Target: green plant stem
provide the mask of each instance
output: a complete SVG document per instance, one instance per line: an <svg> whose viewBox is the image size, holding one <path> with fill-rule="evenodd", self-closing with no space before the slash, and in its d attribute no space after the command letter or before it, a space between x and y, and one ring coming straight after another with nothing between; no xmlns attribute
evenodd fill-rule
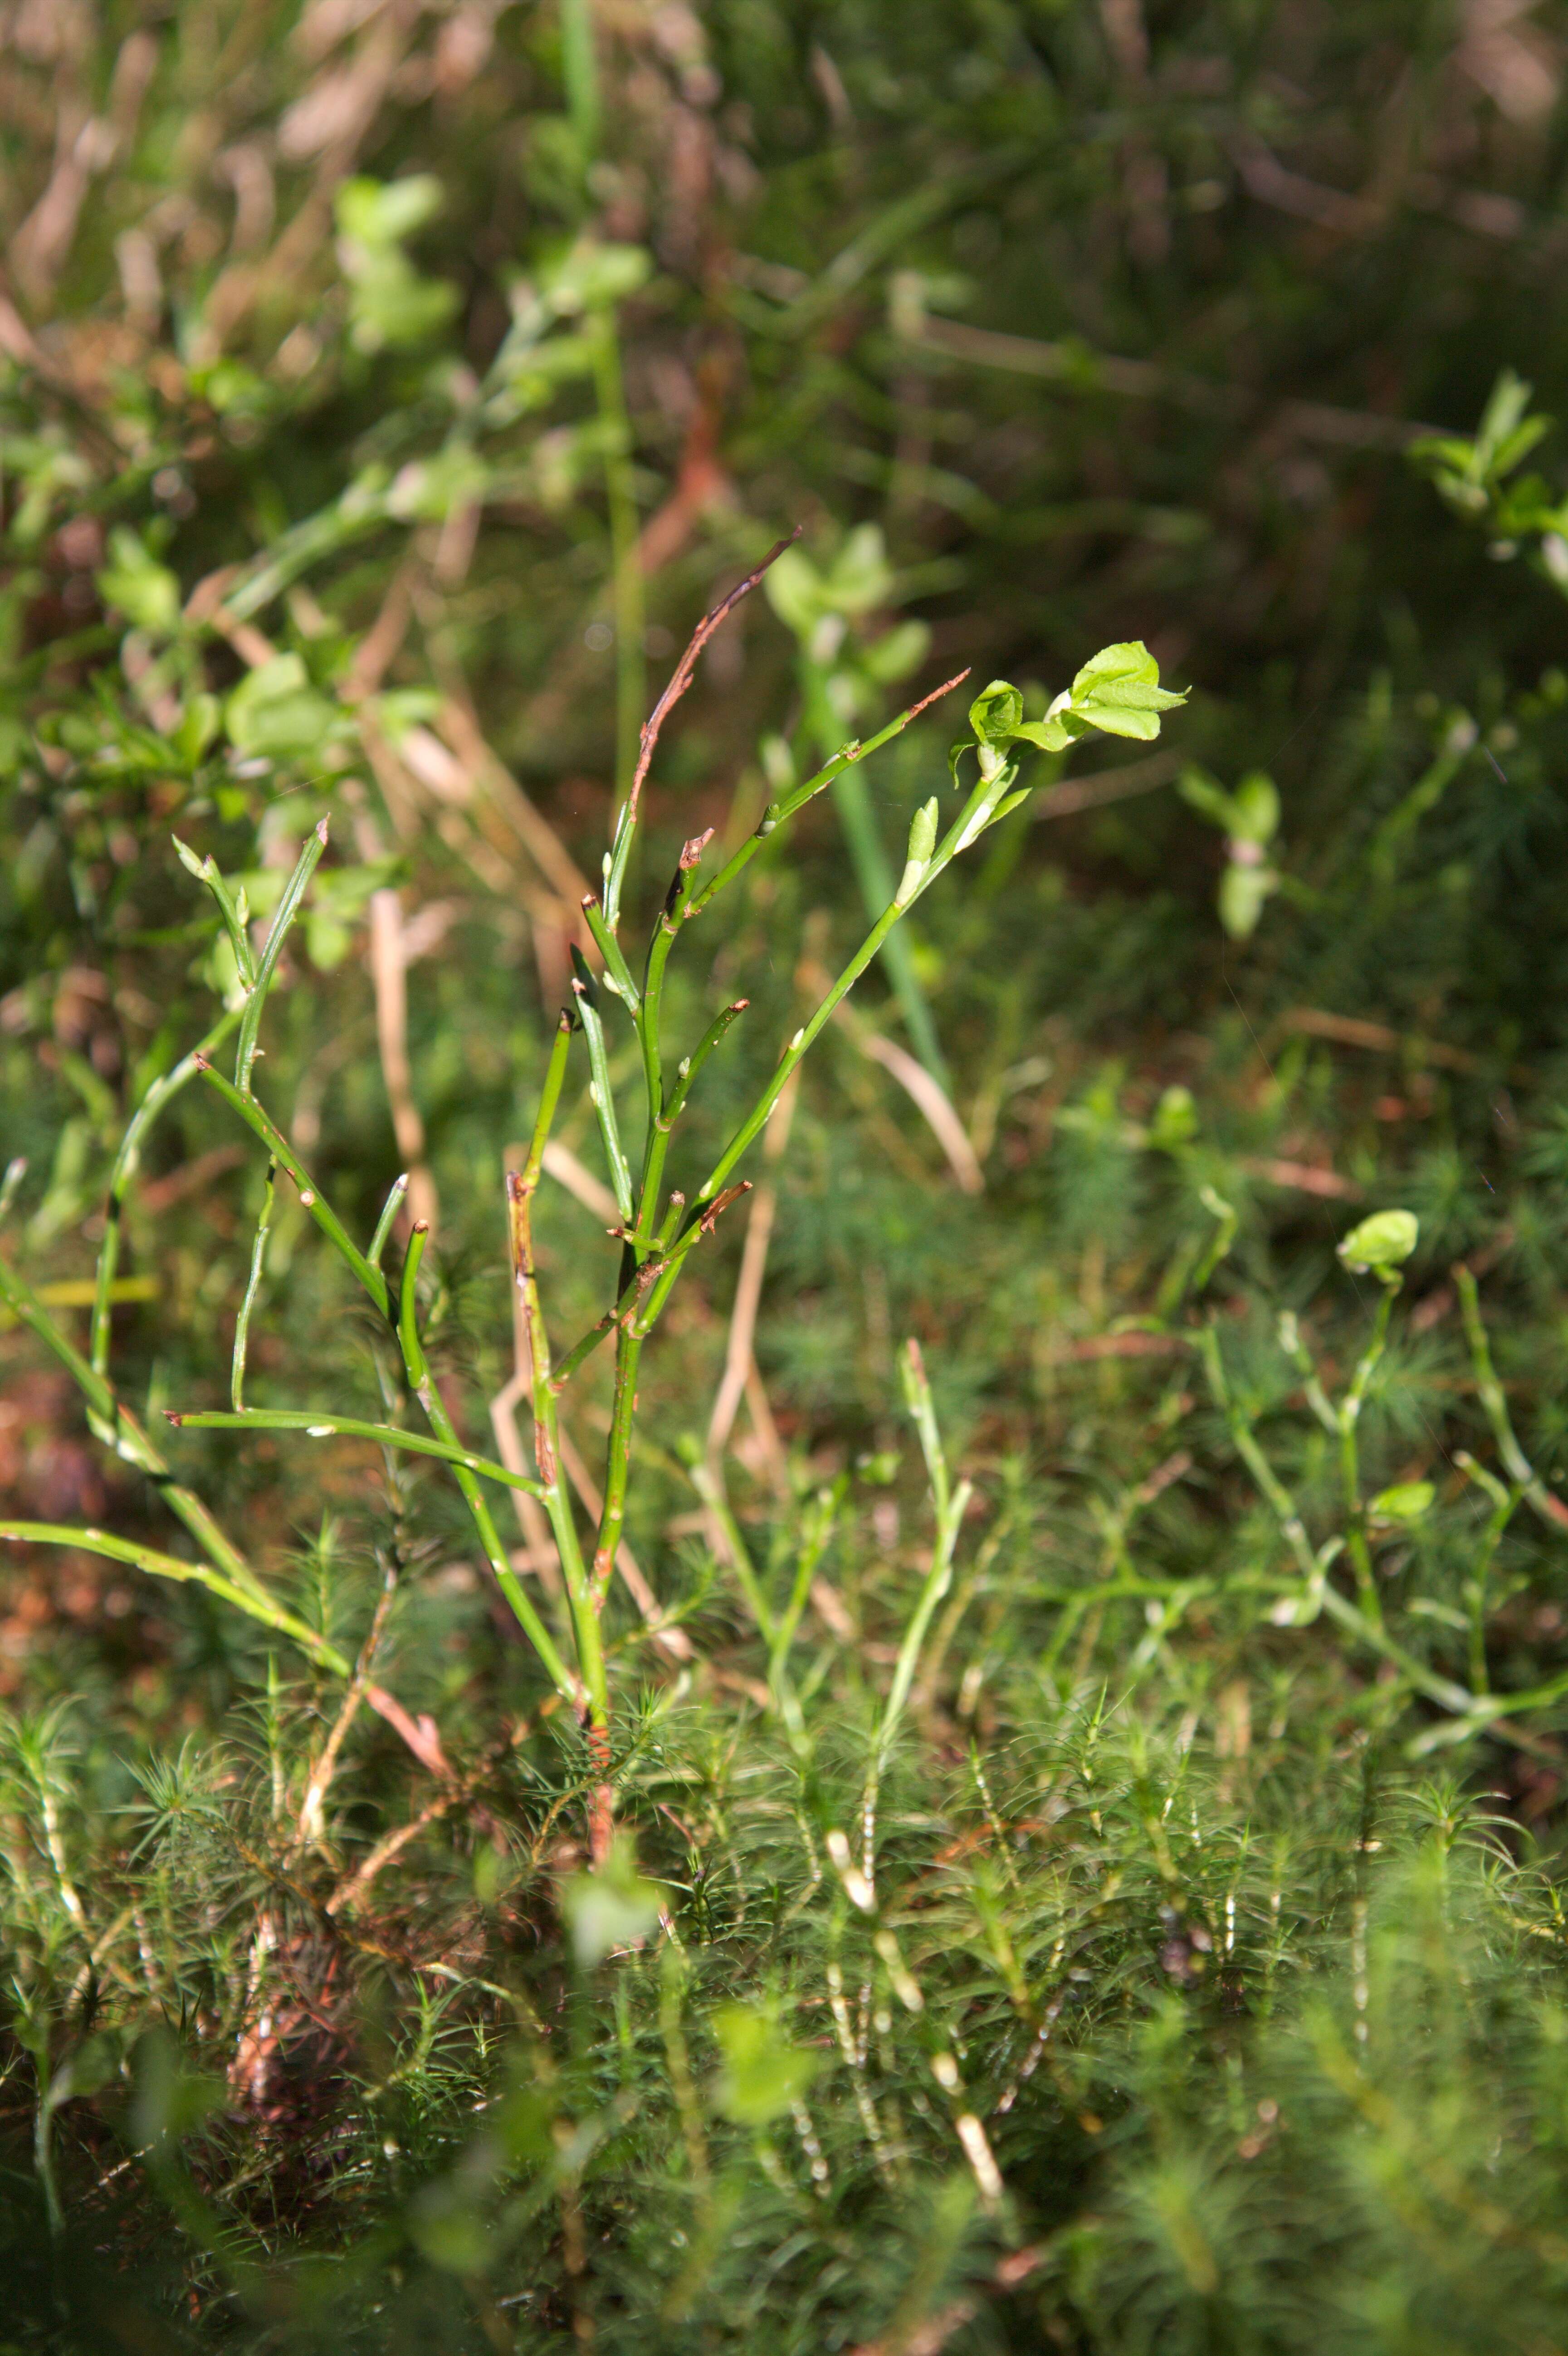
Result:
<svg viewBox="0 0 1568 2356"><path fill-rule="evenodd" d="M1337 1412L1342 1500L1347 1524L1347 1547L1355 1571L1361 1607L1373 1622L1381 1625L1382 1615L1366 1531L1366 1506L1362 1496L1359 1463L1358 1426L1371 1379L1384 1353L1393 1301L1401 1288L1399 1279L1385 1277L1370 1342L1355 1370L1352 1380Z"/></svg>
<svg viewBox="0 0 1568 2356"><path fill-rule="evenodd" d="M1331 1436L1338 1438L1340 1430L1339 1418L1324 1390L1317 1365L1301 1335L1294 1314L1280 1319L1280 1338L1282 1346L1303 1376L1303 1387L1308 1407L1321 1426Z"/></svg>
<svg viewBox="0 0 1568 2356"><path fill-rule="evenodd" d="M216 1052L239 1022L240 1009L228 1011L191 1052L149 1086L127 1125L112 1169L105 1208L105 1231L98 1258L90 1348L93 1371L106 1377L111 1343L112 1288L118 1269L125 1200L139 1166L142 1149L151 1126L173 1098L196 1076L202 1056Z"/></svg>
<svg viewBox="0 0 1568 2356"><path fill-rule="evenodd" d="M557 1384L552 1378L550 1349L539 1290L532 1236L532 1206L542 1173L544 1151L559 1104L570 1050L571 1017L563 1012L553 1042L528 1153L521 1172L507 1174L507 1225L512 1279L528 1352L537 1468L561 1566L583 1691L573 1698L580 1707L584 1694L591 1722L606 1739L609 1722L608 1682L598 1615L578 1536L560 1459Z"/></svg>
<svg viewBox="0 0 1568 2356"><path fill-rule="evenodd" d="M409 1184L409 1173L400 1174L389 1190L373 1234L368 1255L368 1266L379 1269L386 1243L389 1237L394 1220L407 1194Z"/></svg>
<svg viewBox="0 0 1568 2356"><path fill-rule="evenodd" d="M1489 1673L1487 1657L1486 1633L1490 1574L1503 1536L1523 1493L1515 1488L1505 1492L1488 1517L1472 1579L1471 1622L1469 1645L1471 1685L1477 1694L1486 1694L1489 1687Z"/></svg>
<svg viewBox="0 0 1568 2356"><path fill-rule="evenodd" d="M720 1011L689 1057L683 1060L677 1072L677 1086L670 1095L666 1116L667 1131L684 1109L691 1090L706 1062L721 1042L731 1025L749 1006L750 1001L742 999L733 1001Z"/></svg>
<svg viewBox="0 0 1568 2356"><path fill-rule="evenodd" d="M674 1193L655 1255L646 1259L624 1286L613 1306L576 1343L550 1376L551 1390L558 1397L606 1335L625 1319L635 1318L639 1337L645 1338L656 1323L687 1257L731 1205L751 1188L747 1181L713 1199L698 1221L671 1243L666 1231L684 1209L684 1196Z"/></svg>
<svg viewBox="0 0 1568 2356"><path fill-rule="evenodd" d="M421 1222L414 1227L404 1269L396 1331L408 1377L435 1435L450 1448L453 1476L466 1502L479 1539L498 1585L558 1688L574 1705L581 1699L581 1688L514 1571L483 1493L425 1364L414 1311L414 1285L428 1231ZM384 1273L354 1246L336 1213L309 1181L306 1172L254 1097L243 1095L204 1060L197 1067L263 1141L300 1191L300 1197L382 1314L391 1322L389 1293Z"/></svg>
<svg viewBox="0 0 1568 2356"><path fill-rule="evenodd" d="M763 1643L773 1651L777 1642L776 1623L722 1484L706 1461L699 1459L688 1469L694 1487L720 1525L730 1554L736 1579Z"/></svg>
<svg viewBox="0 0 1568 2356"><path fill-rule="evenodd" d="M766 1087L696 1195L687 1215L688 1223L698 1217L761 1130L789 1078L834 1012L874 958L900 919L960 851L967 848L997 815L1010 791L1014 772L1005 766L977 786L907 895L891 901L805 1025L789 1041Z"/></svg>
<svg viewBox="0 0 1568 2356"><path fill-rule="evenodd" d="M750 1180L720 1192L707 1206L696 1223L677 1238L661 1261L648 1260L639 1272L639 1281L646 1290L645 1304L636 1315L636 1330L644 1338L653 1330L682 1270L687 1258L704 1234L711 1232L720 1215L751 1189Z"/></svg>
<svg viewBox="0 0 1568 2356"><path fill-rule="evenodd" d="M888 1699L882 1715L876 1744L877 1772L884 1766L906 1705L931 1618L951 1586L954 1552L973 1487L965 1480L953 1489L935 1416L934 1406L918 1344L912 1339L905 1345L901 1368L906 1406L916 1426L930 1483L936 1524L932 1562L901 1644Z"/></svg>
<svg viewBox="0 0 1568 2356"><path fill-rule="evenodd" d="M591 1093L610 1171L612 1187L623 1224L630 1230L635 1224L635 1214L630 1170L621 1141L602 1017L597 1001L597 988L582 958L574 947L572 988L588 1050L592 1078Z"/></svg>
<svg viewBox="0 0 1568 2356"><path fill-rule="evenodd" d="M634 1244L640 1251L658 1214L658 1198L669 1133L676 1113L666 1105L663 1075L662 1033L662 998L668 957L678 931L691 912L699 861L711 831L684 846L677 873L651 935L645 962L643 988L634 1013L643 1057L647 1125ZM688 1075L691 1058L680 1076Z"/></svg>
<svg viewBox="0 0 1568 2356"><path fill-rule="evenodd" d="M1388 885L1396 874L1400 850L1410 834L1435 804L1481 742L1472 723L1468 742L1442 751L1414 785L1378 825L1366 850L1367 871L1376 884ZM1448 724L1451 731L1469 715L1451 714Z"/></svg>
<svg viewBox="0 0 1568 2356"><path fill-rule="evenodd" d="M850 766L832 780L832 795L868 916L874 920L893 896L895 879L864 779ZM892 934L882 944L880 957L919 1058L945 1091L951 1085L933 1020L917 976L907 937ZM806 729L815 740L819 757L830 749L837 729L827 692L827 673L803 647L799 666Z"/></svg>
<svg viewBox="0 0 1568 2356"><path fill-rule="evenodd" d="M601 904L592 894L582 901L582 911L591 934L604 960L606 970L606 986L622 998L635 1020L640 1015L641 997L619 944L606 921Z"/></svg>
<svg viewBox="0 0 1568 2356"><path fill-rule="evenodd" d="M275 1195L276 1162L269 1158L264 1186L263 1202L253 1241L246 1289L236 1323L231 1365L231 1404L236 1414L243 1411L243 1390L250 1323L263 1271L266 1245Z"/></svg>
<svg viewBox="0 0 1568 2356"><path fill-rule="evenodd" d="M816 1508L805 1518L800 1554L789 1597L774 1625L769 1647L769 1681L776 1686L784 1676L784 1666L816 1572L830 1543L837 1514L837 1499L830 1491L818 1497Z"/></svg>
<svg viewBox="0 0 1568 2356"><path fill-rule="evenodd" d="M600 123L600 102L592 0L561 0L560 23L563 81L570 119L576 133L581 162L585 170L597 155Z"/></svg>
<svg viewBox="0 0 1568 2356"><path fill-rule="evenodd" d="M931 1563L900 1646L891 1686L877 1728L862 1799L863 1869L868 1885L874 1887L876 1815L880 1785L907 1705L932 1618L951 1587L955 1546L973 1487L964 1479L953 1489L918 1343L911 1339L902 1353L900 1371L906 1406L916 1425L931 1487L936 1526Z"/></svg>
<svg viewBox="0 0 1568 2356"><path fill-rule="evenodd" d="M1563 1507L1532 1468L1514 1432L1505 1395L1493 1365L1486 1327L1480 1314L1477 1282L1473 1272L1461 1262L1453 1270L1458 1294L1477 1391L1500 1456L1510 1477L1541 1520L1560 1533L1563 1526Z"/></svg>
<svg viewBox="0 0 1568 2356"><path fill-rule="evenodd" d="M683 1059L677 1071L677 1084L667 1101L650 1121L634 1242L639 1246L648 1239L649 1223L657 1216L659 1194L670 1136L688 1099L691 1088L705 1064L750 1001L742 998L721 1009L689 1057Z"/></svg>
<svg viewBox="0 0 1568 2356"><path fill-rule="evenodd" d="M1320 1585L1318 1567L1304 1524L1293 1498L1277 1477L1258 1443L1247 1418L1233 1397L1224 1373L1218 1335L1211 1323L1201 1328L1195 1338L1211 1393L1223 1416L1233 1445L1274 1513L1308 1589L1317 1593Z"/></svg>
<svg viewBox="0 0 1568 2356"><path fill-rule="evenodd" d="M274 1601L261 1588L240 1584L207 1565L184 1561L144 1545L117 1537L101 1530L23 1521L0 1521L0 1540L69 1547L128 1564L149 1574L178 1582L198 1584L254 1620L289 1636L322 1665L339 1676L349 1676L352 1665L328 1641Z"/></svg>
<svg viewBox="0 0 1568 2356"><path fill-rule="evenodd" d="M621 1325L617 1337L611 1430L608 1442L603 1501L596 1541L593 1566L596 1607L601 1607L613 1573L624 1523L629 1482L636 1391L636 1376L644 1339L634 1326Z"/></svg>
<svg viewBox="0 0 1568 2356"><path fill-rule="evenodd" d="M1196 1338L1211 1392L1224 1414L1232 1440L1263 1494L1273 1508L1311 1590L1328 1615L1395 1665L1412 1687L1447 1710L1467 1716L1477 1709L1477 1697L1464 1687L1432 1671L1388 1635L1380 1620L1348 1600L1333 1587L1315 1559L1301 1518L1289 1494L1274 1472L1226 1383L1217 1333L1210 1324ZM1389 1286L1381 1311L1381 1330L1386 1332L1386 1316L1395 1288ZM1371 1347L1361 1364L1375 1366L1377 1354Z"/></svg>
<svg viewBox="0 0 1568 2356"><path fill-rule="evenodd" d="M835 779L831 790L868 915L874 916L891 896L895 881L864 778L852 767ZM912 949L907 934L895 931L885 939L880 953L916 1055L944 1092L951 1092L951 1079L929 1006L916 971Z"/></svg>
<svg viewBox="0 0 1568 2356"><path fill-rule="evenodd" d="M959 685L969 674L965 669L901 712L867 741L852 740L838 750L813 776L768 803L756 829L696 896L688 912L691 916L699 916L715 897L735 881L780 824L790 819L843 774L902 733L913 720Z"/></svg>
<svg viewBox="0 0 1568 2356"><path fill-rule="evenodd" d="M1004 767L976 787L906 899L891 902L807 1022L784 1047L772 1077L685 1214L681 1236L661 1263L644 1262L638 1280L656 1271L645 1306L636 1320L639 1333L645 1335L658 1320L689 1249L731 1197L720 1192L726 1178L762 1130L789 1078L837 1007L868 967L908 905L994 819L1008 793L1013 772ZM627 1308L630 1287L624 1287L617 1307L575 1345L553 1380L558 1392ZM705 1058L744 1002L741 1001L715 1020L666 1110L673 1121L701 1059ZM902 725L923 706L900 717ZM705 905L713 886L693 906Z"/></svg>
<svg viewBox="0 0 1568 2356"><path fill-rule="evenodd" d="M921 1651L933 1615L951 1587L954 1555L963 1518L973 1492L968 1481L960 1481L940 1515L932 1561L901 1646L887 1704L879 1729L877 1746L879 1767L886 1761L898 1730L919 1664Z"/></svg>
<svg viewBox="0 0 1568 2356"><path fill-rule="evenodd" d="M324 817L309 836L287 883L269 932L242 1013L237 1054L235 1085L242 1096L251 1094L251 1074L258 1048L260 1023L283 942L297 915L309 882L325 849L329 824Z"/></svg>
<svg viewBox="0 0 1568 2356"><path fill-rule="evenodd" d="M797 1030L784 1049L767 1085L699 1190L687 1214L688 1222L694 1220L712 1199L764 1126L788 1080L836 1009L872 961L903 911L890 904L804 1026Z"/></svg>
<svg viewBox="0 0 1568 2356"><path fill-rule="evenodd" d="M457 1440L406 1431L399 1427L341 1415L332 1410L251 1408L240 1410L164 1410L167 1420L178 1429L254 1430L304 1432L313 1437L362 1438L389 1449L431 1457L543 1500L547 1494L543 1484L531 1477L513 1472L498 1462L464 1448Z"/></svg>
<svg viewBox="0 0 1568 2356"><path fill-rule="evenodd" d="M0 1296L15 1316L32 1330L72 1376L86 1401L89 1423L96 1437L153 1482L165 1505L179 1518L223 1577L272 1609L271 1598L254 1571L227 1537L202 1501L176 1480L167 1462L130 1409L120 1400L108 1378L96 1371L60 1332L26 1282L4 1258L0 1258Z"/></svg>
<svg viewBox="0 0 1568 2356"><path fill-rule="evenodd" d="M390 1320L389 1297L385 1275L353 1243L337 1215L310 1178L302 1162L253 1095L243 1094L199 1054L197 1069L252 1130L297 1189L300 1201L360 1283L384 1318Z"/></svg>
<svg viewBox="0 0 1568 2356"><path fill-rule="evenodd" d="M418 1331L416 1300L417 1279L428 1233L426 1222L415 1222L401 1278L398 1336L407 1376L436 1435L452 1451L448 1459L496 1581L560 1693L575 1706L581 1699L581 1688L515 1572L486 1502L427 1365Z"/></svg>
<svg viewBox="0 0 1568 2356"><path fill-rule="evenodd" d="M1477 1697L1466 1687L1431 1670L1388 1635L1386 1629L1324 1580L1320 1596L1327 1613L1395 1665L1413 1688L1452 1713L1472 1716L1477 1708ZM1515 1700L1504 1701L1503 1708L1521 1706Z"/></svg>

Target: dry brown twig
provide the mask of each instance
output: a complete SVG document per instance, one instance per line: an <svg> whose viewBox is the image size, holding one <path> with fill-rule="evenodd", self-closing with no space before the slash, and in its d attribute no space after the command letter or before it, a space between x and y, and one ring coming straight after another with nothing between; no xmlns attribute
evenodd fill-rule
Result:
<svg viewBox="0 0 1568 2356"><path fill-rule="evenodd" d="M639 754L628 796L631 811L635 815L642 790L664 721L690 686L699 655L731 612L757 585L778 557L799 538L805 526L799 526L774 543L762 562L702 617L693 633L675 669L641 730Z"/></svg>
<svg viewBox="0 0 1568 2356"><path fill-rule="evenodd" d="M834 1020L862 1055L886 1070L910 1096L934 1135L962 1191L971 1194L984 1191L984 1174L973 1145L948 1095L913 1055L879 1032L869 1021L845 1000L835 1011ZM826 969L815 960L805 960L800 968L803 984L818 994L831 983Z"/></svg>
<svg viewBox="0 0 1568 2356"><path fill-rule="evenodd" d="M524 1474L532 1469L517 1427L517 1406L532 1394L533 1368L526 1322L518 1297L514 1293L514 1372L507 1384L490 1403L490 1416L500 1458L509 1471ZM663 1609L627 1542L623 1537L616 1550L616 1569L660 1650L682 1663L695 1657L690 1641L680 1627L662 1625ZM607 1227L614 1225L619 1215L613 1197L561 1142L552 1140L544 1151L543 1166ZM536 1500L518 1491L513 1494L525 1540L527 1563L553 1590L560 1588L559 1557L547 1518ZM603 1499L575 1443L562 1426L558 1436L560 1459L585 1510L597 1520ZM507 1149L507 1166L521 1166L523 1148Z"/></svg>
<svg viewBox="0 0 1568 2356"><path fill-rule="evenodd" d="M749 1398L753 1381L766 1401L754 1358L755 1328L777 1203L777 1182L769 1175L755 1191L749 1214L729 1333L724 1370L712 1410L707 1439L707 1457L713 1477L721 1479L722 1458L743 1396ZM763 1134L764 1168L774 1172L786 1147L798 1094L798 1081L793 1079L779 1097ZM759 1438L765 1450L770 1440L782 1462L772 1470L782 1471L787 1494L787 1472L770 1411L765 1430L759 1425Z"/></svg>

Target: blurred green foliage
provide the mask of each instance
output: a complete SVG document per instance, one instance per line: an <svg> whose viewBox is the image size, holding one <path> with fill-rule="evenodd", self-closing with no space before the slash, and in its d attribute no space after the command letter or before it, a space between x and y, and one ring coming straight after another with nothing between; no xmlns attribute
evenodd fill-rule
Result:
<svg viewBox="0 0 1568 2356"><path fill-rule="evenodd" d="M1566 1668L1559 1373L1568 1272L1562 266L1568 13L1444 0L8 0L0 50L0 1160L25 1159L2 1248L84 1338L111 1167L126 1119L213 1024L234 954L173 833L265 916L324 815L334 828L269 1016L263 1096L367 1235L411 1167L436 1208L429 1323L453 1413L487 1447L512 1361L501 1211L506 1155L529 1128L584 879L596 872L642 714L693 622L784 530L805 527L776 610L753 599L707 656L650 784L648 912L682 842L740 839L791 773L963 667L1020 680L1041 787L805 1081L780 1159L755 1379L723 1462L735 1535L776 1607L814 1564L798 1728L773 1700L710 1502L692 1486L722 1368L740 1235L643 1375L647 1440L629 1535L693 1651L666 1655L619 1597L606 1623L637 1691L616 1776L635 1852L583 1874L584 1747L514 1637L450 1499L361 1447L171 1437L176 1474L243 1532L293 1610L351 1657L386 1593L373 1674L414 1740L198 1588L84 1554L7 1547L3 1618L2 2344L57 2349L1539 2351L1557 2346L1568 2265L1561 1874ZM112 1365L143 1421L216 1401L262 1182L204 1091L176 1096L124 1202ZM752 999L736 1068L694 1116L696 1157L749 1101L948 761L934 714L797 853L757 860L707 973L671 973L671 1012L696 1036L714 990ZM184 1544L156 1485L101 1447L25 1330L0 1331L5 1512ZM368 1328L282 1188L251 1336L250 1397L380 1411ZM951 1457L976 1483L880 1796L873 1912L855 1815L931 1540L895 1351L918 1333ZM1093 648L1145 640L1187 702L1157 747L1060 744L1051 706ZM563 1186L541 1201L539 1240L558 1299L595 1313L610 1248ZM898 1055L946 1075L979 1192L900 1079ZM585 1092L562 1105L562 1141L597 1176ZM1299 1512L1309 1577L1257 1464Z"/></svg>

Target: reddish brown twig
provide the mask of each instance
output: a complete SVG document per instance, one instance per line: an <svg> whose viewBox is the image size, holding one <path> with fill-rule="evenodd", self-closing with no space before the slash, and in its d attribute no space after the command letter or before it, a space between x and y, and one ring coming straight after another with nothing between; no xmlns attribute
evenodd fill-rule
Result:
<svg viewBox="0 0 1568 2356"><path fill-rule="evenodd" d="M757 566L700 620L671 677L640 733L638 757L628 798L631 816L636 816L640 795L664 721L690 684L699 656L732 608L755 586L780 555L798 539L803 527L799 527L777 542Z"/></svg>

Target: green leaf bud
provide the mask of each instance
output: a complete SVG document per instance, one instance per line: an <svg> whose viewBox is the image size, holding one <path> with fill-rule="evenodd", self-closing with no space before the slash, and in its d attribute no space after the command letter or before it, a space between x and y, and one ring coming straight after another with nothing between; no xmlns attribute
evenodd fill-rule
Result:
<svg viewBox="0 0 1568 2356"><path fill-rule="evenodd" d="M1339 1256L1346 1268L1355 1272L1385 1275L1409 1259L1416 1247L1420 1228L1415 1215L1404 1209L1394 1209L1373 1215L1358 1225L1339 1245Z"/></svg>
<svg viewBox="0 0 1568 2356"><path fill-rule="evenodd" d="M1023 721L1023 700L1019 690L1005 680L993 680L971 704L968 717L976 739L983 745L1002 749L1014 738Z"/></svg>
<svg viewBox="0 0 1568 2356"><path fill-rule="evenodd" d="M923 877L934 850L939 812L938 799L933 796L917 810L912 822L908 841L905 867L895 898L895 905L901 909L909 904Z"/></svg>

